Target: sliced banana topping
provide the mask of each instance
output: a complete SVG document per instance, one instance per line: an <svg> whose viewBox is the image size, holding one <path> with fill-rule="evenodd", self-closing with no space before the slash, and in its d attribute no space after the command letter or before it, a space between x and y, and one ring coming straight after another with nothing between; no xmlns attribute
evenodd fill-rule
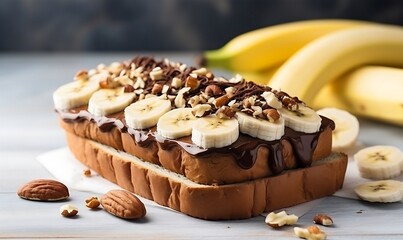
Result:
<svg viewBox="0 0 403 240"><path fill-rule="evenodd" d="M137 129L146 129L154 126L157 124L160 117L167 112L171 110L171 101L163 99L156 97L147 98L133 103L124 110L125 118L127 125L132 128Z"/></svg>
<svg viewBox="0 0 403 240"><path fill-rule="evenodd" d="M119 88L113 89L103 89L99 90L93 94L89 101L88 106L88 111L96 116L103 116L111 114L122 111L126 107L131 104L135 97L135 93L125 93L123 87Z"/></svg>
<svg viewBox="0 0 403 240"><path fill-rule="evenodd" d="M233 118L229 119L225 119L219 118L215 115L210 115L197 119L194 123L192 130L192 135L191 140L197 145L204 148L209 148L213 147L217 148L224 147L230 145L238 139L239 133L239 128L238 121Z"/></svg>
<svg viewBox="0 0 403 240"><path fill-rule="evenodd" d="M300 104L293 110L289 110L288 108L284 108L278 109L285 121L285 126L289 127L296 131L307 133L314 133L319 131L321 124L321 117L312 109L303 105L304 104Z"/></svg>
<svg viewBox="0 0 403 240"><path fill-rule="evenodd" d="M392 178L400 175L402 171L403 167L403 154L398 148L391 146L378 145L362 149L355 154L354 157L359 170L362 177L375 180Z"/></svg>
<svg viewBox="0 0 403 240"><path fill-rule="evenodd" d="M345 151L353 147L356 143L359 131L359 123L356 117L348 112L340 109L334 108L324 108L317 111L317 113L321 115L329 118L335 122L335 129L332 133L332 149L335 151Z"/></svg>
<svg viewBox="0 0 403 240"><path fill-rule="evenodd" d="M99 88L99 84L95 81L77 80L61 86L53 93L53 97L54 105L56 109L68 109L77 107L82 106L88 104L89 100L94 92L96 92Z"/></svg>
<svg viewBox="0 0 403 240"><path fill-rule="evenodd" d="M157 130L158 134L166 138L174 139L182 137L191 135L193 125L197 118L192 114L192 108L178 108L167 112L160 117L157 124Z"/></svg>
<svg viewBox="0 0 403 240"><path fill-rule="evenodd" d="M246 114L241 112L236 112L236 117L237 121L238 119L240 132L263 140L270 141L277 140L281 138L284 134L285 124L284 119L280 117L276 122L271 122L267 120L259 118L255 118Z"/></svg>
<svg viewBox="0 0 403 240"><path fill-rule="evenodd" d="M402 201L403 197L403 187L401 182L393 180L382 180L380 181L376 181L364 183L359 185L355 188L355 192L359 198L366 201L373 202L380 202L385 203Z"/></svg>

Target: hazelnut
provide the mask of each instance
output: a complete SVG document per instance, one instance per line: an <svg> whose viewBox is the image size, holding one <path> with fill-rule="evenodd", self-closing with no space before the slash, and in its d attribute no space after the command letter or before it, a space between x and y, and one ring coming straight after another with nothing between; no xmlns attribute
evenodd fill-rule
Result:
<svg viewBox="0 0 403 240"><path fill-rule="evenodd" d="M76 215L77 215L78 211L78 210L75 206L70 204L67 204L60 207L60 214L65 217L72 217Z"/></svg>
<svg viewBox="0 0 403 240"><path fill-rule="evenodd" d="M269 120L269 122L273 123L277 121L280 117L280 116L279 112L275 109L268 108L268 109L263 110L263 113L265 117Z"/></svg>
<svg viewBox="0 0 403 240"><path fill-rule="evenodd" d="M214 84L210 85L208 85L205 90L205 93L209 96L217 96L222 94L222 91L219 86L218 86Z"/></svg>
<svg viewBox="0 0 403 240"><path fill-rule="evenodd" d="M94 209L99 207L100 203L99 199L96 197L92 197L90 198L89 198L85 200L86 204L87 207L91 209Z"/></svg>

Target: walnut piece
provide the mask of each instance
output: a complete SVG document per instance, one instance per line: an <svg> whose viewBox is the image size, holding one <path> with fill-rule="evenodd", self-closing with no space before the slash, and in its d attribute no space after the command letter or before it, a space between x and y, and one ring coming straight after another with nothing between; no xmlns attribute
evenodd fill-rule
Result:
<svg viewBox="0 0 403 240"><path fill-rule="evenodd" d="M72 217L76 215L77 215L78 211L78 209L73 205L69 204L65 204L60 207L60 214L65 217Z"/></svg>
<svg viewBox="0 0 403 240"><path fill-rule="evenodd" d="M319 227L315 226L310 226L306 228L294 227L294 231L295 235L301 238L311 240L325 240L327 236L326 235Z"/></svg>
<svg viewBox="0 0 403 240"><path fill-rule="evenodd" d="M279 228L285 225L295 225L298 220L298 216L294 215L289 215L284 211L283 211L276 213L272 212L268 214L265 220L265 223L274 228Z"/></svg>

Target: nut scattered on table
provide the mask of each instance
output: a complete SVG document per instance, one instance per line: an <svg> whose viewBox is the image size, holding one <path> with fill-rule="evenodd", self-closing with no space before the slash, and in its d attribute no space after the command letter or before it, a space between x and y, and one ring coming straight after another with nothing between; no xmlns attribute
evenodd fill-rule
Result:
<svg viewBox="0 0 403 240"><path fill-rule="evenodd" d="M91 197L85 200L86 204L87 207L91 209L95 209L99 207L100 203L99 199L97 198L99 197Z"/></svg>
<svg viewBox="0 0 403 240"><path fill-rule="evenodd" d="M111 190L102 196L101 200L101 204L106 211L118 217L126 219L138 219L144 217L146 214L146 209L143 203L134 195L127 191L123 190Z"/></svg>
<svg viewBox="0 0 403 240"><path fill-rule="evenodd" d="M331 217L325 214L319 214L315 215L315 216L313 220L314 223L319 224L325 226L329 226L333 225L333 221Z"/></svg>
<svg viewBox="0 0 403 240"><path fill-rule="evenodd" d="M91 170L90 169L86 169L83 171L83 175L87 177L90 177L91 175Z"/></svg>
<svg viewBox="0 0 403 240"><path fill-rule="evenodd" d="M294 227L294 231L295 235L301 238L311 240L325 240L327 236L319 227L315 226L310 226L306 228Z"/></svg>
<svg viewBox="0 0 403 240"><path fill-rule="evenodd" d="M69 196L69 191L67 187L62 183L58 181L50 179L38 179L29 182L23 185L17 192L18 196L24 199L38 201L59 201L67 199Z"/></svg>
<svg viewBox="0 0 403 240"><path fill-rule="evenodd" d="M76 215L77 215L78 211L78 210L74 205L68 204L66 204L60 207L60 214L65 217L72 217Z"/></svg>
<svg viewBox="0 0 403 240"><path fill-rule="evenodd" d="M265 223L274 228L279 228L285 225L295 225L298 220L298 216L294 215L289 215L284 211L283 211L276 213L272 212L268 214L265 220Z"/></svg>

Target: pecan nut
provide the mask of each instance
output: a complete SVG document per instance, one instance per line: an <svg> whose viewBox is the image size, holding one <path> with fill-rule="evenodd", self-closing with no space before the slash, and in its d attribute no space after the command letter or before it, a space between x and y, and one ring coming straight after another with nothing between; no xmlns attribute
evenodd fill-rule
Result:
<svg viewBox="0 0 403 240"><path fill-rule="evenodd" d="M62 183L55 180L47 179L38 179L29 182L23 185L17 192L18 196L24 199L38 201L58 201L67 199L69 196L69 191L67 187Z"/></svg>
<svg viewBox="0 0 403 240"><path fill-rule="evenodd" d="M118 217L125 219L136 219L144 217L146 214L146 209L143 203L134 195L127 191L123 190L111 190L102 196L101 200L101 204L106 211Z"/></svg>

